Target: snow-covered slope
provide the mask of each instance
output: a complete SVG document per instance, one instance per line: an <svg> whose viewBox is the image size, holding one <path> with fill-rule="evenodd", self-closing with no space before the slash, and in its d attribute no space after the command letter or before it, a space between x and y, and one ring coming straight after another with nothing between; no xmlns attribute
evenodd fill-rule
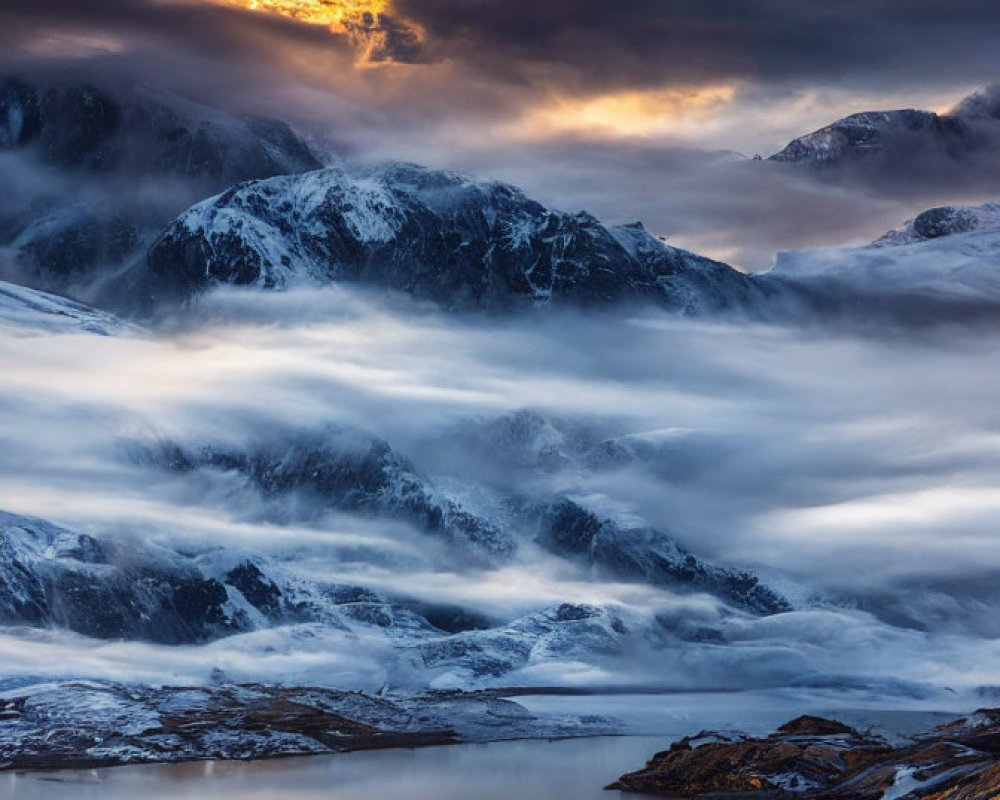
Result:
<svg viewBox="0 0 1000 800"><path fill-rule="evenodd" d="M183 446L173 442L127 442L124 448L129 459L139 466L151 466L184 475L236 475L252 491L262 494L265 502L298 501L294 510L280 512L300 514L333 509L362 515L402 521L448 542L454 553L477 563L489 563L509 557L517 547L510 534L488 520L468 513L460 505L420 475L411 462L394 451L387 442L361 431L343 428L327 428L320 432L290 431L280 436L239 446L219 443Z"/></svg>
<svg viewBox="0 0 1000 800"><path fill-rule="evenodd" d="M112 335L128 331L134 327L111 314L69 299L0 281L0 326L26 331L57 333L88 332L103 335Z"/></svg>
<svg viewBox="0 0 1000 800"><path fill-rule="evenodd" d="M760 614L734 611L733 606L691 603L692 612L683 620L657 616L652 610L617 604L555 603L507 619L492 619L425 600L419 601L360 585L340 583L325 577L338 569L339 551L319 545L279 557L208 542L174 545L124 536L96 536L72 531L40 520L0 512L0 621L6 626L67 630L97 639L136 640L172 645L223 639L244 640L234 648L315 646L332 654L348 646L377 658L384 675L397 683L454 687L519 682L569 663L626 672L635 666L619 659L631 650L668 647L683 641L702 641L705 626L734 624ZM692 583L692 587L711 592L711 580ZM635 554L648 543L638 539L629 545ZM692 557L686 565L689 570L705 569ZM684 554L667 548L658 557ZM615 553L615 544L608 541L607 553Z"/></svg>
<svg viewBox="0 0 1000 800"><path fill-rule="evenodd" d="M520 704L491 693L361 693L319 688L221 684L194 687L129 685L102 681L39 682L0 691L0 770L36 770L56 767L81 769L133 764L219 759L243 760L334 753L357 750L527 738L562 738L620 732L620 723L594 715L580 717L554 713L532 713Z"/></svg>
<svg viewBox="0 0 1000 800"><path fill-rule="evenodd" d="M910 298L939 303L1000 303L1000 206L989 204L974 208L947 207L928 210L897 231L892 231L869 246L784 253L780 254L775 269L759 280L783 282L806 290L818 299L833 303L848 293L861 302Z"/></svg>
<svg viewBox="0 0 1000 800"><path fill-rule="evenodd" d="M1000 203L989 203L978 206L969 207L957 206L945 206L933 208L923 212L913 219L906 221L902 227L889 231L871 244L875 247L902 245L970 232L1000 230Z"/></svg>
<svg viewBox="0 0 1000 800"><path fill-rule="evenodd" d="M174 223L124 281L116 284L112 293L119 307L138 299L149 306L164 300L186 300L199 291L221 283L279 289L301 281L339 281L398 291L454 309L504 310L540 303L591 305L630 301L653 302L682 312L745 306L757 298L761 291L745 276L723 264L665 245L636 225L611 230L586 213L570 214L548 210L508 184L477 182L460 175L401 163L350 170L339 168L242 184L189 210Z"/></svg>

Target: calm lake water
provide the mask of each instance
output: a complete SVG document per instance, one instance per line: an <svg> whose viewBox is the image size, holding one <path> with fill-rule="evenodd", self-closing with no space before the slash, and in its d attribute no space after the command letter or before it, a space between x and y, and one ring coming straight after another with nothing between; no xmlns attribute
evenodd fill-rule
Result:
<svg viewBox="0 0 1000 800"><path fill-rule="evenodd" d="M623 772L640 767L651 754L669 744L670 737L607 737L561 741L527 741L345 754L341 755L239 764L215 762L162 766L130 767L89 772L0 777L0 796L16 800L186 800L222 798L226 800L428 800L613 800L625 795L601 789Z"/></svg>
<svg viewBox="0 0 1000 800"><path fill-rule="evenodd" d="M601 713L626 721L630 730L658 734L551 741L541 740L370 752L248 763L209 762L74 772L0 775L0 798L7 800L294 800L608 800L634 796L602 789L624 772L640 768L650 756L684 735L706 728L738 728L754 734L765 734L796 714L830 712L854 724L888 722L888 728L920 730L949 716L940 710L889 711L875 707L848 709L828 698L804 706L802 698L763 693L715 694L652 696L537 697L517 698L536 714Z"/></svg>

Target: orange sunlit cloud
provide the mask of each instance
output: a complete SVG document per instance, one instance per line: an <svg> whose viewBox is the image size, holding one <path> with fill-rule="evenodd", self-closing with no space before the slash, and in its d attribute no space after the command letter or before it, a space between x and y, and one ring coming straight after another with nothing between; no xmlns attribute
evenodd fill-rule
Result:
<svg viewBox="0 0 1000 800"><path fill-rule="evenodd" d="M216 0L221 4L238 6L252 10L277 14L311 24L324 25L339 33L349 33L352 26L363 22L366 14L374 18L381 14L385 14L391 11L391 3L387 0Z"/></svg>
<svg viewBox="0 0 1000 800"><path fill-rule="evenodd" d="M253 11L278 15L307 24L328 27L332 33L346 35L360 51L358 61L360 65L394 62L389 45L390 32L388 27L391 21L399 25L395 17L392 0L210 0L218 4L237 7ZM414 23L406 22L401 25L417 44L423 40L423 32Z"/></svg>
<svg viewBox="0 0 1000 800"><path fill-rule="evenodd" d="M725 109L733 100L739 88L734 83L691 89L677 89L612 93L586 99L559 97L531 110L518 126L527 135L545 135L562 132L594 132L617 136L644 136L685 132L688 128L703 124Z"/></svg>

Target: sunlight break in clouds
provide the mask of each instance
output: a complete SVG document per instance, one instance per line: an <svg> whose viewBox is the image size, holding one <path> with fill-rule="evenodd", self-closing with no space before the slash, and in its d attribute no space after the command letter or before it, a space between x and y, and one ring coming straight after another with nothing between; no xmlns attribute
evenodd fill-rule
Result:
<svg viewBox="0 0 1000 800"><path fill-rule="evenodd" d="M219 4L244 8L254 11L275 14L308 24L328 27L332 33L346 35L358 50L357 66L369 66L391 63L405 63L420 59L415 57L422 47L425 37L420 27L410 22L396 20L391 0L212 0Z"/></svg>
<svg viewBox="0 0 1000 800"><path fill-rule="evenodd" d="M737 84L719 84L703 87L610 93L588 98L559 97L529 110L518 127L530 137L547 137L577 132L618 136L642 136L692 134L703 131L705 124L717 119L737 95Z"/></svg>

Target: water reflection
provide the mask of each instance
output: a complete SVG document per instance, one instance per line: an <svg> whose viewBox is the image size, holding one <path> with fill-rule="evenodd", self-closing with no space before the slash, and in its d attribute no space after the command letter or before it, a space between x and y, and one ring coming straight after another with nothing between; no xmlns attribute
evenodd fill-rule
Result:
<svg viewBox="0 0 1000 800"><path fill-rule="evenodd" d="M611 737L553 742L527 741L348 754L330 757L242 763L211 762L43 775L8 776L0 778L0 794L12 800L175 800L376 800L558 800L613 800L623 795L601 789L623 772L640 766L652 753L668 745L672 737Z"/></svg>

